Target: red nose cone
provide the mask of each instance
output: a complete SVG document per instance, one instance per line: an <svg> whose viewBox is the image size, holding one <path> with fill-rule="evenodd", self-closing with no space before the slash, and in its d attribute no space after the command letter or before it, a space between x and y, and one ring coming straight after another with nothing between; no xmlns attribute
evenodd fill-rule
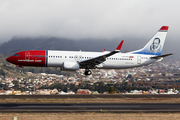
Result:
<svg viewBox="0 0 180 120"><path fill-rule="evenodd" d="M11 63L16 64L16 58L15 60L14 56L11 56L9 57L5 60Z"/></svg>
<svg viewBox="0 0 180 120"><path fill-rule="evenodd" d="M7 58L6 61L7 61L14 64L13 56L11 56Z"/></svg>
<svg viewBox="0 0 180 120"><path fill-rule="evenodd" d="M11 62L11 61L9 56L6 60L6 61Z"/></svg>

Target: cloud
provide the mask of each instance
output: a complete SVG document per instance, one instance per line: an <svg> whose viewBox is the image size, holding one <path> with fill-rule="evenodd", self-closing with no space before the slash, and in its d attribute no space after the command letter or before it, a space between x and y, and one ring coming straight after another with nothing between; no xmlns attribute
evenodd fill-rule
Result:
<svg viewBox="0 0 180 120"><path fill-rule="evenodd" d="M161 26L165 25L169 25L170 27L168 35L175 39L180 37L179 32L179 24L180 18L178 13L180 10L179 5L180 1L176 0L171 1L167 0L115 0L111 1L107 0L69 0L32 0L28 1L24 0L18 0L14 1L8 0L0 0L0 14L1 18L0 23L0 41L5 41L10 40L13 36L32 37L46 36L51 37L61 37L73 39L80 39L89 38L104 39L125 38L129 37L140 38L150 38Z"/></svg>

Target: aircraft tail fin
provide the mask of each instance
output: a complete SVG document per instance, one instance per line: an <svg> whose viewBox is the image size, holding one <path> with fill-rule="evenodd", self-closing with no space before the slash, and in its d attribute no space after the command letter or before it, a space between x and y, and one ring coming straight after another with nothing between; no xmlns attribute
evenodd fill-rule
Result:
<svg viewBox="0 0 180 120"><path fill-rule="evenodd" d="M143 48L135 51L129 52L129 53L134 54L140 54L155 55L161 55L161 54L164 44L167 33L169 27L167 26L162 26L157 32L150 40Z"/></svg>

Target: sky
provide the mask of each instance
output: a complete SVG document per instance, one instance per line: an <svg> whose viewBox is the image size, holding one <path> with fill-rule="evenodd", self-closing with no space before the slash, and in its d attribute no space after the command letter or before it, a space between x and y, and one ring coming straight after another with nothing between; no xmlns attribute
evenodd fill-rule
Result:
<svg viewBox="0 0 180 120"><path fill-rule="evenodd" d="M150 39L161 26L169 26L169 32L166 38L174 42L177 41L180 36L179 32L180 24L179 25L180 17L180 6L180 0L115 0L0 0L0 42L4 42L9 40L14 37L60 37L72 39L77 40L90 38L93 39L105 39L112 40L118 38L127 38L129 37L138 39L142 38L146 38Z"/></svg>

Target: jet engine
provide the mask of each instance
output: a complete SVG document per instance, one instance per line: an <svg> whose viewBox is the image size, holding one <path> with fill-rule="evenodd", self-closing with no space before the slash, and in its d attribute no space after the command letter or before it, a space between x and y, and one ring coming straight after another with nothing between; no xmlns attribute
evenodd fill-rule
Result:
<svg viewBox="0 0 180 120"><path fill-rule="evenodd" d="M79 63L75 62L64 62L63 65L63 70L72 71L79 70Z"/></svg>

